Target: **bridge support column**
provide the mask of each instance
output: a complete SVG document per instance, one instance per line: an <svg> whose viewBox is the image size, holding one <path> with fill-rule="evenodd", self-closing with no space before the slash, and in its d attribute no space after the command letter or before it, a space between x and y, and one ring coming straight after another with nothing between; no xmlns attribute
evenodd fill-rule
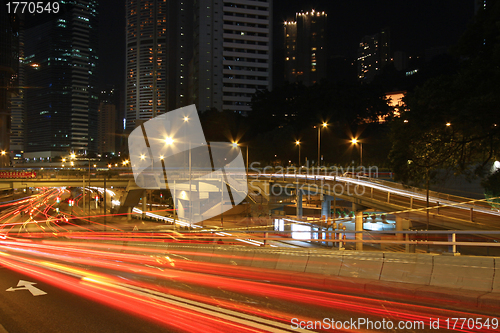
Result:
<svg viewBox="0 0 500 333"><path fill-rule="evenodd" d="M355 231L363 231L363 210L367 209L367 207L354 203L352 205L352 209L355 213ZM363 244L362 242L363 238L363 234L361 233L356 233L355 235L355 239L360 242L356 242L356 250L358 251L362 251L363 249Z"/></svg>
<svg viewBox="0 0 500 333"><path fill-rule="evenodd" d="M356 211L355 216L355 231L363 231L363 211ZM358 241L362 241L363 239L363 234L361 233L356 233L354 238ZM361 242L357 242L356 245L356 250L358 251L362 251L363 249L363 243Z"/></svg>
<svg viewBox="0 0 500 333"><path fill-rule="evenodd" d="M331 202L333 198L333 197L326 195L322 195L322 205L321 214L322 218L324 215L326 220L330 218L331 214Z"/></svg>
<svg viewBox="0 0 500 333"><path fill-rule="evenodd" d="M142 219L144 220L146 216L147 202L147 190L145 190L143 191L142 200Z"/></svg>
<svg viewBox="0 0 500 333"><path fill-rule="evenodd" d="M127 207L127 221L130 221L132 218L132 207Z"/></svg>
<svg viewBox="0 0 500 333"><path fill-rule="evenodd" d="M396 231L403 231L403 229L404 219L401 217L396 215ZM402 241L403 239L403 233L397 233L396 236L396 240L398 241Z"/></svg>
<svg viewBox="0 0 500 333"><path fill-rule="evenodd" d="M301 219L303 214L302 204L302 200L303 194L301 190L297 190L296 199L297 204L296 207L296 212L297 218Z"/></svg>

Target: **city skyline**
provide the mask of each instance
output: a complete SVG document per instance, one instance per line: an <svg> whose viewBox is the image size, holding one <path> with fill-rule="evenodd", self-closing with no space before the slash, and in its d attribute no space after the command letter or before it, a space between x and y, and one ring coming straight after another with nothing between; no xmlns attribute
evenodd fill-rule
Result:
<svg viewBox="0 0 500 333"><path fill-rule="evenodd" d="M329 50L330 54L342 56L354 60L360 40L365 36L375 34L386 27L391 28L391 52L403 51L410 55L423 55L426 49L454 45L465 30L474 14L474 0L442 1L437 3L429 0L414 2L391 1L375 5L372 1L360 0L346 2L326 1L319 0L313 1L293 0L289 1L279 0L273 0L273 42L282 31L282 25L287 20L294 19L295 13L312 9L328 12ZM122 85L125 79L125 75L121 69L125 67L125 54L119 50L125 50L125 0L112 0L101 5L101 15L107 19L101 21L102 30L109 32L102 35L100 40L101 60L104 65L100 75L100 81L103 85L107 84ZM433 10L427 10L432 5Z"/></svg>

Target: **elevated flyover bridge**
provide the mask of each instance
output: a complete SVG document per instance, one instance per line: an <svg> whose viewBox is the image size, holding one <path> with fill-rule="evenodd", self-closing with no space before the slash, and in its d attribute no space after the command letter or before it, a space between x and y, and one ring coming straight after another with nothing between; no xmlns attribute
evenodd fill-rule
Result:
<svg viewBox="0 0 500 333"><path fill-rule="evenodd" d="M406 187L397 183L366 177L338 176L295 174L262 173L247 175L249 192L258 193L267 198L271 196L284 194L294 196L297 203L297 216L302 217L302 196L310 194L322 196L322 215L329 219L331 203L338 199L351 202L355 211L362 217L362 210L373 209L393 214L398 218L403 218L440 228L458 230L500 230L500 213L492 209L485 199L481 200L455 196L431 191L429 197L429 206L427 208L426 191L418 188ZM18 179L0 179L0 189L15 189L33 187L78 187L89 186L89 181L87 177L67 176L52 178ZM131 174L126 176L102 177L91 178L90 185L97 187L109 187L126 189L121 201L124 206L133 207L144 190L137 186ZM133 191L135 200L126 200ZM245 176L233 177L241 182ZM184 182L188 179L179 178L179 182Z"/></svg>
<svg viewBox="0 0 500 333"><path fill-rule="evenodd" d="M330 213L331 202L338 199L352 202L354 210L358 212L368 209L373 209L394 214L398 218L404 218L445 229L466 230L500 230L500 213L492 208L485 200L466 198L430 191L429 196L429 207L427 207L426 191L418 188L404 186L397 183L365 177L330 176L295 174L269 174L249 175L249 188L266 196L278 195L283 193L295 195L297 203L297 217L302 215L301 208L302 196L307 194L318 195L322 196L322 215L328 218Z"/></svg>

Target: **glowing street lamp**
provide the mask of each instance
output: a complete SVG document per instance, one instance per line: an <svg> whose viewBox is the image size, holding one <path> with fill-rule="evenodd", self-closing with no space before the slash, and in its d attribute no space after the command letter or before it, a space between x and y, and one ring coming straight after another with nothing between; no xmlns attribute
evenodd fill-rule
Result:
<svg viewBox="0 0 500 333"><path fill-rule="evenodd" d="M248 174L249 155L249 147L248 145L244 145L237 143L239 142L234 142L233 141L232 146L235 148L239 146L245 146L246 148L246 168Z"/></svg>
<svg viewBox="0 0 500 333"><path fill-rule="evenodd" d="M298 139L295 143L299 150L299 168L301 165L301 147L300 145L301 143Z"/></svg>
<svg viewBox="0 0 500 333"><path fill-rule="evenodd" d="M321 133L321 126L317 125L319 126L315 126L318 130L318 162L317 164L319 167L320 163L320 151ZM323 128L325 128L329 125L325 122L323 122L322 125Z"/></svg>
<svg viewBox="0 0 500 333"><path fill-rule="evenodd" d="M359 142L360 148L360 163L361 167L363 165L362 160L362 142L361 142L355 138L354 137L351 141L351 142L353 145L357 145Z"/></svg>

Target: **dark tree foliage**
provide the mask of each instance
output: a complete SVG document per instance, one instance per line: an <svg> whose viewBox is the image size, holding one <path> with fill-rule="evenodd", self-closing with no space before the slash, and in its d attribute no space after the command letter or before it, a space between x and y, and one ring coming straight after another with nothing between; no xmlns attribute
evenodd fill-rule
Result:
<svg viewBox="0 0 500 333"><path fill-rule="evenodd" d="M342 84L331 83L325 80L308 88L300 83L288 83L271 91L263 90L256 93L252 100L252 111L250 115L250 121L255 129L262 133L270 131L281 126L291 126L297 134L304 129L323 121L344 125L352 125L377 120L379 116L387 115L390 111L385 99L385 91L376 85Z"/></svg>
<svg viewBox="0 0 500 333"><path fill-rule="evenodd" d="M225 110L226 111L219 111L214 108L209 110L204 111L199 114L203 130L207 141L212 142L228 142L241 141L246 139L245 135L248 133L249 127L247 119L240 114Z"/></svg>
<svg viewBox="0 0 500 333"><path fill-rule="evenodd" d="M500 207L500 170L493 173L486 178L481 183L485 190L486 197L490 203L494 208L499 209Z"/></svg>
<svg viewBox="0 0 500 333"><path fill-rule="evenodd" d="M409 111L402 111L402 117L392 121L391 139L393 143L389 161L398 178L405 182L429 182L434 169L448 169L458 173L469 174L473 171L480 172L488 162L497 157L500 140L499 132L500 124L500 86L498 82L500 75L499 58L500 60L500 7L498 2L491 2L487 10L481 12L455 48L455 52L464 59L461 65L453 75L446 75L431 79L406 97L406 103Z"/></svg>

